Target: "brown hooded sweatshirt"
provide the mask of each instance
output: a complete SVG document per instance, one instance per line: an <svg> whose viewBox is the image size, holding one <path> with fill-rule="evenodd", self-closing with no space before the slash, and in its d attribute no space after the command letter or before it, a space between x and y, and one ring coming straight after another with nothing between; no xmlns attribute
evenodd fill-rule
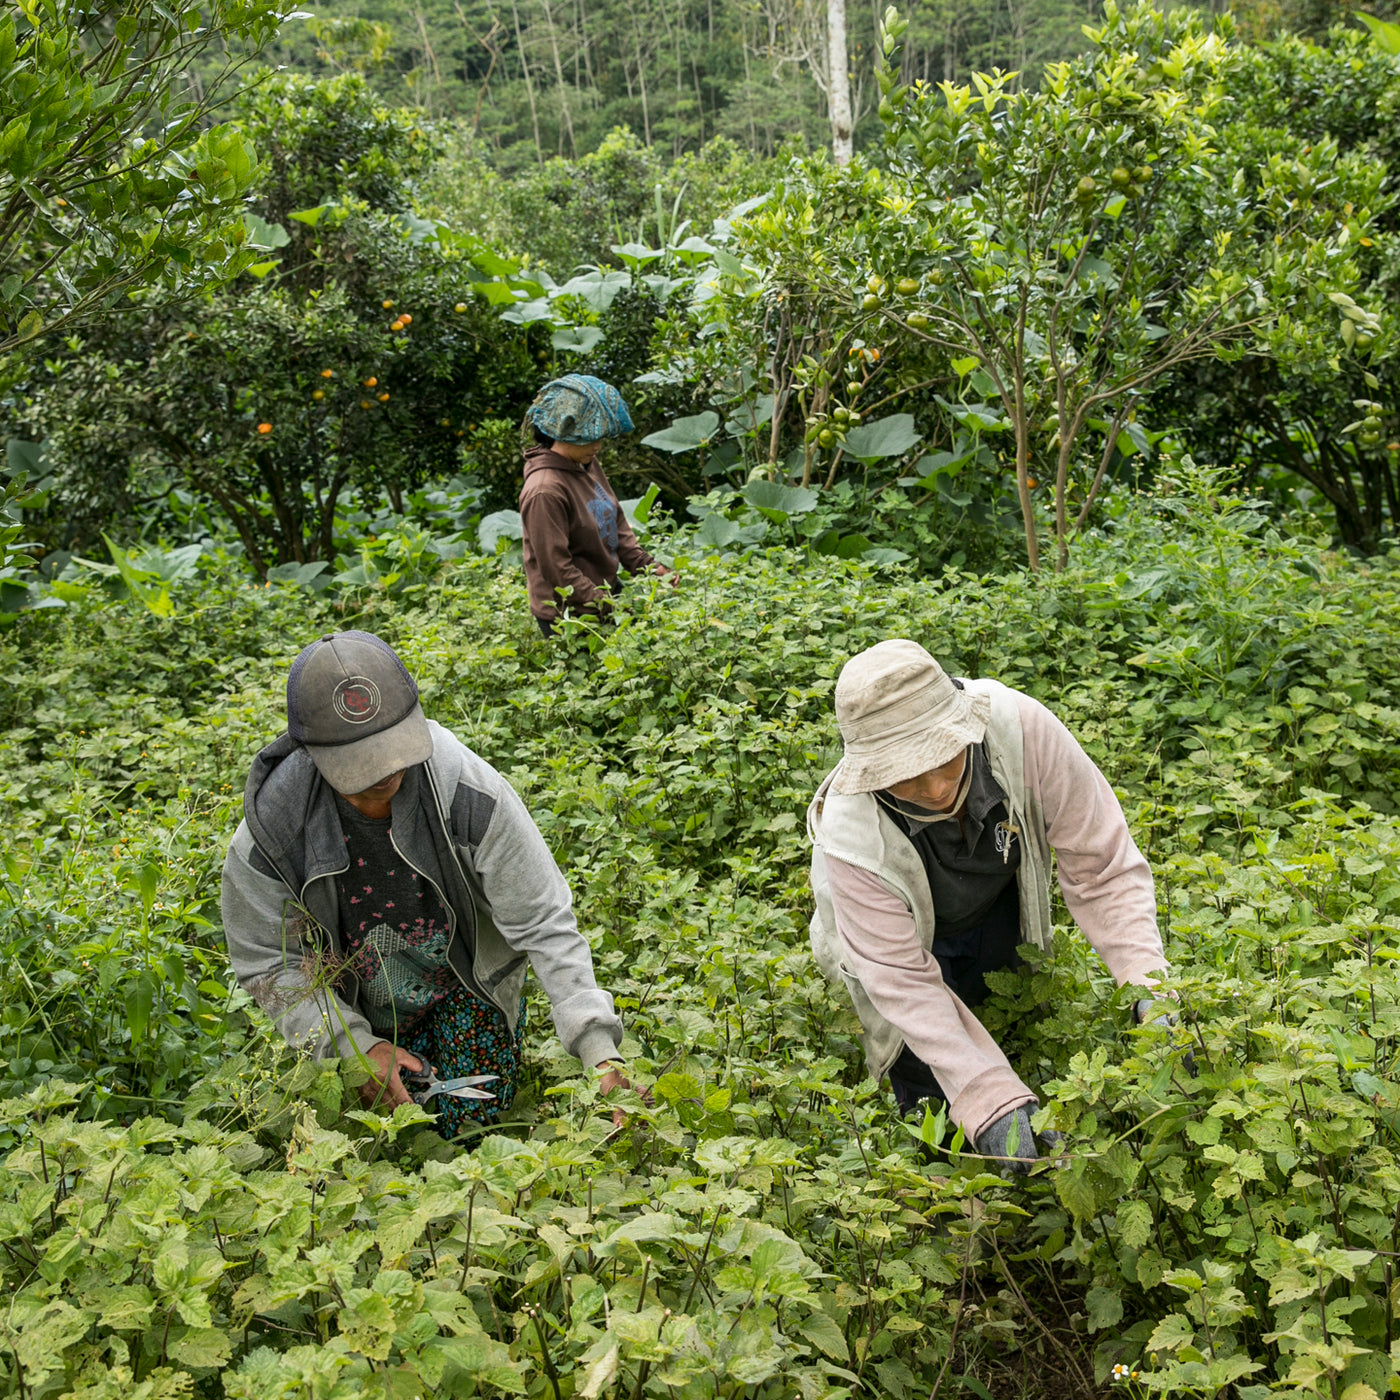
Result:
<svg viewBox="0 0 1400 1400"><path fill-rule="evenodd" d="M553 623L563 611L596 615L608 611L610 593L617 592L619 567L634 573L656 566L653 557L639 545L596 455L586 466L539 445L526 451L520 507L523 531L523 556L532 616ZM573 590L562 608L557 590Z"/></svg>

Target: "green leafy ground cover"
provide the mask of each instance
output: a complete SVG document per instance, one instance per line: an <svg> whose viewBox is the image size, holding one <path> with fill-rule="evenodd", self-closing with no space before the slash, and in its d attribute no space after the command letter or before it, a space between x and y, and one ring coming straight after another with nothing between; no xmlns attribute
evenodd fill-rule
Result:
<svg viewBox="0 0 1400 1400"><path fill-rule="evenodd" d="M724 557L675 538L681 589L634 587L615 629L546 645L528 624L519 574L479 555L445 562L431 578L316 597L292 583L257 586L212 555L169 586L170 618L126 600L24 614L0 639L5 870L0 905L0 1135L0 1361L6 1393L27 1397L544 1395L549 1396L1082 1395L1112 1384L1134 1394L1379 1397L1396 1371L1393 1262L1400 1256L1400 876L1400 707L1392 641L1400 628L1400 561L1392 551L1361 564L1276 532L1248 501L1169 487L1128 507L1057 576L911 578L774 548ZM228 974L217 931L218 870L250 754L278 730L285 666L308 637L350 624L382 632L422 680L426 707L512 778L567 870L601 974L624 1010L637 1083L653 1091L619 1135L532 1002L526 1091L500 1128L456 1153L404 1109L390 1121L358 1110L342 1073L286 1061ZM1069 1140L1068 1165L1005 1184L933 1121L931 1165L862 1071L850 1010L807 955L803 807L836 753L830 692L847 656L889 635L913 635L966 675L995 675L1051 703L1110 775L1153 866L1183 1014L1177 1033L1130 1030L1126 1005L1076 932L1061 930L1054 960L1004 978L986 1017Z"/></svg>

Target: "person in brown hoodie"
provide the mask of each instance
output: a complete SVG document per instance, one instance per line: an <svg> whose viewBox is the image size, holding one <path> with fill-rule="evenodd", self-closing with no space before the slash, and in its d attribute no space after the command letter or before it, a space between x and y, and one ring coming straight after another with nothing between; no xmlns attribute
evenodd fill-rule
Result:
<svg viewBox="0 0 1400 1400"><path fill-rule="evenodd" d="M525 451L524 483L520 499L524 561L531 613L547 637L563 612L601 617L610 609L612 596L620 591L619 570L670 572L641 547L597 458L601 441L631 432L633 425L625 401L615 388L592 376L569 375L545 385L527 412L526 423L536 442Z"/></svg>

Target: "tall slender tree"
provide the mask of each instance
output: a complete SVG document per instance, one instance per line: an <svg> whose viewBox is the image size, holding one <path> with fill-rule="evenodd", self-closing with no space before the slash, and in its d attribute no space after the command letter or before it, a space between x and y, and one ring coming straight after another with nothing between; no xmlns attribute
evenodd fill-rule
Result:
<svg viewBox="0 0 1400 1400"><path fill-rule="evenodd" d="M827 39L828 99L833 155L837 164L846 164L853 156L853 129L846 16L846 0L827 0Z"/></svg>

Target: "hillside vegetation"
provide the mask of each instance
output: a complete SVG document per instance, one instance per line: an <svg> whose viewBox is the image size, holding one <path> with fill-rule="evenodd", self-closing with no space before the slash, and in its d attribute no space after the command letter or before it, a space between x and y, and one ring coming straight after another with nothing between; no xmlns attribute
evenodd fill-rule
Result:
<svg viewBox="0 0 1400 1400"><path fill-rule="evenodd" d="M171 618L92 593L81 608L25 614L6 639L5 789L3 1218L7 1387L27 1395L495 1393L601 1395L1086 1394L1121 1364L1132 1394L1382 1396L1390 1383L1400 1143L1397 684L1390 650L1400 599L1393 552L1360 566L1273 528L1266 511L1182 481L1139 499L1058 577L890 577L777 549L724 558L663 535L683 572L680 590L634 588L615 628L546 645L528 624L515 568L478 557L322 602L292 584L253 587L215 555L170 591ZM230 981L216 926L218 868L250 755L280 729L284 668L309 636L351 624L384 634L423 682L426 709L510 776L565 866L600 973L623 1009L638 1098L621 1134L555 1045L534 1034L526 1090L509 1120L459 1156L403 1108L390 1120L354 1108L341 1070L288 1063L265 1022ZM986 1019L1068 1140L1068 1164L1005 1184L932 1119L920 1128L931 1161L864 1073L845 995L822 981L806 949L804 803L838 752L830 701L836 670L857 649L892 634L916 637L963 674L999 676L1053 705L1112 779L1153 868L1183 1018L1176 1033L1139 1029L1077 932L1061 928L1054 958L1001 978Z"/></svg>

